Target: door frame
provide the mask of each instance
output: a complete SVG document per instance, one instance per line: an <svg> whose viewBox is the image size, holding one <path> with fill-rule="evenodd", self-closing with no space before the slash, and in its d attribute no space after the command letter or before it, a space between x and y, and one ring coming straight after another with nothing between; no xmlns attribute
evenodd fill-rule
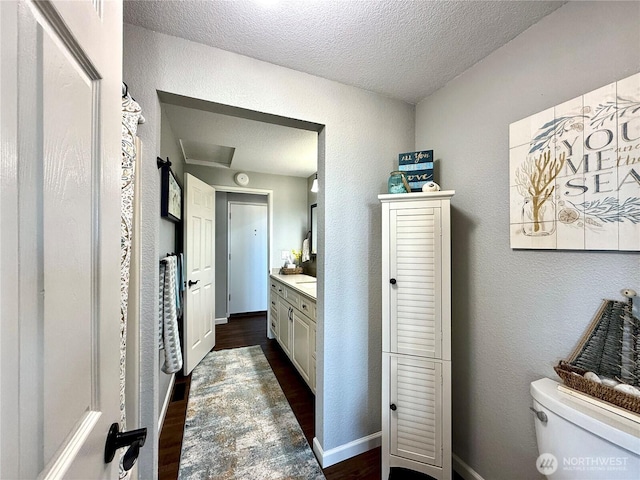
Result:
<svg viewBox="0 0 640 480"><path fill-rule="evenodd" d="M244 187L240 187L225 185L212 185L216 190L216 192L239 193L267 196L268 231L267 232L267 236L268 274L270 274L273 268L272 261L273 218L273 190L265 189L259 189ZM265 320L267 328L267 334L270 339L274 338L269 328L267 314L267 319ZM214 320L216 324L227 323L227 318ZM227 304L227 316L228 318L228 302ZM228 280L228 272L227 274L227 282Z"/></svg>
<svg viewBox="0 0 640 480"><path fill-rule="evenodd" d="M231 230L229 227L230 221L227 220L227 287L226 308L227 318L230 314L230 302L229 298L230 290L230 276L231 268L230 270L229 248L231 237ZM269 226L269 214L268 205L264 203L235 201L233 200L227 200L227 215L230 213L230 204L243 205L267 206L267 230ZM267 267L270 273L269 245L269 232L267 232ZM268 310L268 282L265 278L265 293L267 294L265 310Z"/></svg>

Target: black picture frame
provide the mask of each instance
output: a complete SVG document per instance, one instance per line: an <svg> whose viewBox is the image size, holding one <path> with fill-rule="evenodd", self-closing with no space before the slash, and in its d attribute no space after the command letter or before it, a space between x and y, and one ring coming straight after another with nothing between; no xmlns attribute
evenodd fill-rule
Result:
<svg viewBox="0 0 640 480"><path fill-rule="evenodd" d="M176 222L181 222L182 218L182 188L171 169L169 166L163 166L161 174L161 217L166 218L171 221Z"/></svg>

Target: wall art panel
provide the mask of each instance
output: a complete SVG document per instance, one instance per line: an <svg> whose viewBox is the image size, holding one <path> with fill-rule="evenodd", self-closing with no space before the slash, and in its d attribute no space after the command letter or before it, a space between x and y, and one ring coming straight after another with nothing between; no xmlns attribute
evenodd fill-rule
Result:
<svg viewBox="0 0 640 480"><path fill-rule="evenodd" d="M640 251L640 73L603 87L511 124L509 165L510 191L510 229L511 247L521 249L609 250Z"/></svg>

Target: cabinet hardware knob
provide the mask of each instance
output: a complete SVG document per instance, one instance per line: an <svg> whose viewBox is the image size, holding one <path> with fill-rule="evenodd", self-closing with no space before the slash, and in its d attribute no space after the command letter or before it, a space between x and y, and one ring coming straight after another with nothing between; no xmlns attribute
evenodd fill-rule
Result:
<svg viewBox="0 0 640 480"><path fill-rule="evenodd" d="M397 406L396 405L392 403L390 406L390 408L392 411L396 411L397 410Z"/></svg>
<svg viewBox="0 0 640 480"><path fill-rule="evenodd" d="M391 278L390 281L391 284L394 285L398 282L396 280L395 278Z"/></svg>

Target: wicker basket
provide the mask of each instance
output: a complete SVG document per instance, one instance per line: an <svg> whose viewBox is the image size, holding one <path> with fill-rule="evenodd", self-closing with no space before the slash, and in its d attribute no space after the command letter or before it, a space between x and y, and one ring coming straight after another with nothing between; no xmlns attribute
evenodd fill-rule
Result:
<svg viewBox="0 0 640 480"><path fill-rule="evenodd" d="M303 273L303 267L287 268L284 267L280 269L280 274L286 275L301 274Z"/></svg>
<svg viewBox="0 0 640 480"><path fill-rule="evenodd" d="M633 315L633 298L637 292L626 288L622 293L628 301L604 300L590 324L567 361L561 361L554 369L568 387L635 413L640 414L640 397L629 394L584 378L584 374L589 371L601 377L605 377L638 387L640 383L640 320Z"/></svg>
<svg viewBox="0 0 640 480"><path fill-rule="evenodd" d="M556 372L563 380L565 384L569 387L635 413L640 414L640 398L614 389L614 388L606 386L584 378L583 376L586 370L572 365L566 362L562 361L554 368Z"/></svg>

